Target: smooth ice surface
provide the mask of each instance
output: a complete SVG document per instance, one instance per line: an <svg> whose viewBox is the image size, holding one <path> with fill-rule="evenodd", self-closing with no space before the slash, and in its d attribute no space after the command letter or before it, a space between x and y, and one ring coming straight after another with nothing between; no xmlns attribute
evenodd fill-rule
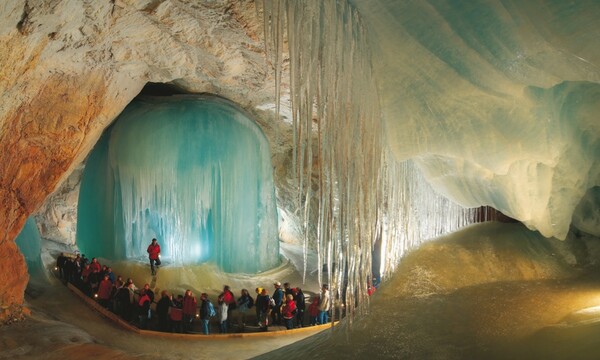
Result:
<svg viewBox="0 0 600 360"><path fill-rule="evenodd" d="M32 276L42 275L44 268L41 257L41 237L34 218L30 217L26 222L23 228L17 237L15 241L21 252L25 258L28 269L28 273Z"/></svg>
<svg viewBox="0 0 600 360"><path fill-rule="evenodd" d="M600 184L600 66L600 6L598 1L414 1L379 1L353 0L367 28L381 107L389 146L398 160L413 159L438 191L464 206L489 205L541 232L543 236L565 238L575 209L587 190ZM592 224L598 234L598 220L584 222L588 232Z"/></svg>
<svg viewBox="0 0 600 360"><path fill-rule="evenodd" d="M132 102L104 135L89 156L83 178L79 201L77 243L84 253L109 259L147 259L146 249L152 238L157 238L161 248L162 261L169 264L194 264L211 261L224 271L253 273L272 268L280 263L277 233L277 217L269 149L266 139L256 124L231 104L218 98L177 96L168 98L145 98Z"/></svg>
<svg viewBox="0 0 600 360"><path fill-rule="evenodd" d="M600 300L600 278L595 270L582 277L577 246L585 243L589 248L584 252L592 259L598 259L597 238L577 239L570 234L566 241L545 238L517 223L489 222L475 225L423 245L406 256L392 278L380 287L370 298L369 314L356 320L349 330L345 324L331 332L322 333L264 355L258 359L311 359L593 359L598 358L599 350L597 339L600 333L600 319L596 307Z"/></svg>

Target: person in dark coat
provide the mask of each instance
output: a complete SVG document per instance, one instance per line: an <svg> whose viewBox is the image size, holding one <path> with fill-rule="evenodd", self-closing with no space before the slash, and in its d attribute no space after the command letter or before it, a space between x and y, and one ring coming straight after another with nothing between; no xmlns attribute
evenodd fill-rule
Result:
<svg viewBox="0 0 600 360"><path fill-rule="evenodd" d="M156 312L158 317L159 327L159 331L168 332L169 330L169 309L172 303L172 295L171 297L165 289L161 293L161 298L158 302L156 308Z"/></svg>
<svg viewBox="0 0 600 360"><path fill-rule="evenodd" d="M63 254L65 253L60 253L60 254L57 258L56 266L59 274L59 277L64 280L66 280L65 269L67 261L67 257Z"/></svg>
<svg viewBox="0 0 600 360"><path fill-rule="evenodd" d="M264 331L268 331L269 319L269 315L271 311L271 299L269 295L267 290L263 288L260 293L257 297L255 304L258 314L258 326Z"/></svg>
<svg viewBox="0 0 600 360"><path fill-rule="evenodd" d="M271 315L273 322L273 324L280 325L282 324L281 310L284 300L284 293L281 287L281 282L275 282L274 285L275 290L274 290L272 298L274 300L275 304L272 310Z"/></svg>
<svg viewBox="0 0 600 360"><path fill-rule="evenodd" d="M208 298L208 296L206 293L202 293L200 298L201 302L200 309L200 318L201 326L203 334L208 335L209 333L209 323L210 319L216 312L213 305Z"/></svg>
<svg viewBox="0 0 600 360"><path fill-rule="evenodd" d="M140 329L146 329L148 321L149 316L148 316L150 308L151 303L150 298L143 288L141 289L139 299L137 305L137 309Z"/></svg>
<svg viewBox="0 0 600 360"><path fill-rule="evenodd" d="M306 306L305 301L305 297L303 293L301 288L298 287L293 289L293 293L292 291L296 305L297 310L296 317L296 326L299 327L303 327L304 325L304 315Z"/></svg>

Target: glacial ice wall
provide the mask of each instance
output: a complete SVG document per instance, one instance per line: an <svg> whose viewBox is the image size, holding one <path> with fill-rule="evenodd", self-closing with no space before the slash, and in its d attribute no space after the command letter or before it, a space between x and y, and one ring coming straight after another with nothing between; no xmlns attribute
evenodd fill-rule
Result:
<svg viewBox="0 0 600 360"><path fill-rule="evenodd" d="M168 98L142 98L131 103L97 144L88 158L82 181L78 208L77 241L81 250L88 255L116 259L147 259L146 249L152 238L157 238L161 248L162 261L173 264L194 264L211 261L227 272L253 273L269 269L279 264L279 249L277 233L277 214L268 143L258 126L239 110L224 100L210 97L173 96Z"/></svg>
<svg viewBox="0 0 600 360"><path fill-rule="evenodd" d="M600 25L600 4L596 1L467 1L371 1L353 0L367 28L388 143L398 160L413 159L429 181L440 193L467 207L489 205L549 237L565 238L575 211L576 226L585 222L586 232L600 233L597 211L577 215L576 208L588 190L600 184ZM597 208L600 203L589 198L581 209Z"/></svg>
<svg viewBox="0 0 600 360"><path fill-rule="evenodd" d="M27 264L28 272L30 276L38 276L44 274L44 268L41 256L41 237L34 218L30 217L26 222L25 225L15 240L16 243L24 257Z"/></svg>

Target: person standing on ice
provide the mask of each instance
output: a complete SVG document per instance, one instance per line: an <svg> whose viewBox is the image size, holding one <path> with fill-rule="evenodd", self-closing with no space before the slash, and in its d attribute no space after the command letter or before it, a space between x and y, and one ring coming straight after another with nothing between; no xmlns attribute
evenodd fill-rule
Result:
<svg viewBox="0 0 600 360"><path fill-rule="evenodd" d="M161 264L160 259L160 245L158 245L157 240L156 238L153 238L150 245L148 246L147 251L149 255L149 257L151 268L152 275L155 275L156 273L155 269Z"/></svg>

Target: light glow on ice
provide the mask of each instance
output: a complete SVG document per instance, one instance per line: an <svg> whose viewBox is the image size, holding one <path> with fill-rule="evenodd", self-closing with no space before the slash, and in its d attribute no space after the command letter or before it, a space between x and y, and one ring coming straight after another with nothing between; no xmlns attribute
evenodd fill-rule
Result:
<svg viewBox="0 0 600 360"><path fill-rule="evenodd" d="M144 98L132 102L103 136L89 156L83 177L78 207L77 242L81 250L88 255L114 259L147 259L146 249L152 238L157 238L161 248L162 260L170 264L195 264L210 261L226 272L254 273L275 267L280 263L277 230L277 215L268 142L257 125L238 109L225 100L209 97L176 96L167 98Z"/></svg>

